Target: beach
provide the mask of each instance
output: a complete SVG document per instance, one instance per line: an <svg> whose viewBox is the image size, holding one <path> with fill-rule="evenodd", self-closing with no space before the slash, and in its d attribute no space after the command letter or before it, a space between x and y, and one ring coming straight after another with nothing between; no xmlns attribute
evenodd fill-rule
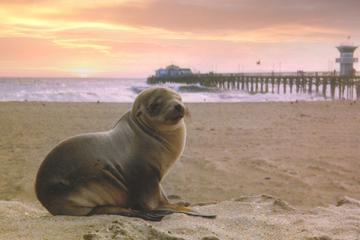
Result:
<svg viewBox="0 0 360 240"><path fill-rule="evenodd" d="M120 117L131 107L131 103L64 103L42 102L0 102L0 239L231 239L360 239L360 124L360 103L349 101L322 101L318 102L217 103L188 103L192 118L187 119L187 143L182 157L173 167L163 181L163 187L173 201L189 201L202 211L209 211L218 215L217 219L202 219L176 214L166 217L161 223L156 223L116 216L74 217L52 217L37 201L34 192L34 182L37 171L46 154L63 139L78 134L111 129Z"/></svg>

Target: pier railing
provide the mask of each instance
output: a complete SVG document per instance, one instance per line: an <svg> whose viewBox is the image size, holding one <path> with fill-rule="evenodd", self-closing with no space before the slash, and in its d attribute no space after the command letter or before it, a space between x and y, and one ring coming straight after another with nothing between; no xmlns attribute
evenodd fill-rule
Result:
<svg viewBox="0 0 360 240"><path fill-rule="evenodd" d="M348 95L350 99L360 99L360 73L356 72L353 76L341 76L336 72L310 72L298 71L296 72L269 72L247 73L215 73L197 74L178 76L168 76L158 77L152 76L147 79L148 84L172 83L189 84L197 84L205 87L229 90L240 90L251 93L280 93L280 88L282 88L285 94L288 90L291 94L294 90L298 93L311 93L315 92L324 96L331 95L334 99L336 90L338 92L337 96L341 99Z"/></svg>

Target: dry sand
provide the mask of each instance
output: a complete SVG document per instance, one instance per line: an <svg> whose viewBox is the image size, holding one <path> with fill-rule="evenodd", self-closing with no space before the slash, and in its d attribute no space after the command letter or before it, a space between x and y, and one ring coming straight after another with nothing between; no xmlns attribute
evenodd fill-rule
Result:
<svg viewBox="0 0 360 240"><path fill-rule="evenodd" d="M173 199L207 204L197 207L201 211L219 214L216 220L196 218L177 214L167 217L160 224L116 216L79 217L54 217L49 215L36 200L33 189L34 180L38 167L45 156L58 142L67 137L84 132L105 130L111 128L122 114L129 108L130 104L60 103L28 103L0 103L0 239L209 239L306 239L311 240L348 239L360 239L360 202L355 199L360 199L360 103L342 102L276 103L243 103L189 104L193 117L188 123L188 142L183 156L162 182L166 191Z"/></svg>

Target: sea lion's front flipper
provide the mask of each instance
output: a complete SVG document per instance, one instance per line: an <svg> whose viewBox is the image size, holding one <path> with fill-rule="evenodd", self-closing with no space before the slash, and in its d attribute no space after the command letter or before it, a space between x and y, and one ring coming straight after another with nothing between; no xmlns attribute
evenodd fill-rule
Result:
<svg viewBox="0 0 360 240"><path fill-rule="evenodd" d="M159 221L165 216L169 214L172 214L167 211L143 211L131 209L128 209L115 206L98 206L94 208L87 214L88 216L95 215L100 215L104 214L115 215L119 215L129 217L133 217L140 218L145 220L154 221Z"/></svg>

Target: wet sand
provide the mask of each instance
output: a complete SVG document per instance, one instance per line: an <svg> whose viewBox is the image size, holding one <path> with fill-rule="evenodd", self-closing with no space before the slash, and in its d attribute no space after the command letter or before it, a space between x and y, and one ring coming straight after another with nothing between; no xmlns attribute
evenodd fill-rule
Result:
<svg viewBox="0 0 360 240"><path fill-rule="evenodd" d="M360 203L355 199L360 199L360 103L344 102L270 103L215 103L189 104L193 117L187 121L188 139L184 155L175 165L163 182L165 190L173 199L201 203L214 203L200 207L202 211L210 211L220 215L216 220L206 220L177 214L166 218L160 223L151 223L136 219L131 219L115 216L100 216L88 218L51 217L36 200L33 188L36 172L45 155L61 140L72 135L93 131L98 131L110 129L125 111L130 108L130 104L80 103L26 103L0 103L0 239L112 239L127 239L146 239L151 237L158 239L185 239L216 239L230 239L258 237L265 239L353 239L360 238ZM334 220L342 218L342 223L334 229ZM334 205L346 196L351 200L341 202L338 207ZM259 196L246 198L242 196Z"/></svg>

